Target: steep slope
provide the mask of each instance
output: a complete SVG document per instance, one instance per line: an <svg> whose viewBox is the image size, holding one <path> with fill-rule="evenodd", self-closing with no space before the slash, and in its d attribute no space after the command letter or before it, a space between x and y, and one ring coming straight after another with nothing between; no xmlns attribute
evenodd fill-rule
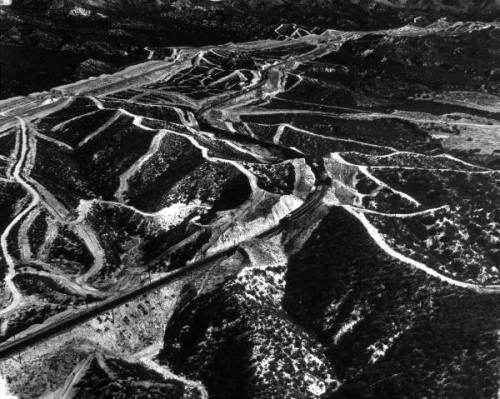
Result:
<svg viewBox="0 0 500 399"><path fill-rule="evenodd" d="M408 398L431 397L440 398L495 397L497 390L496 378L499 362L499 352L496 333L499 327L498 313L500 304L497 296L485 296L442 284L419 271L411 270L383 253L360 226L353 226L349 213L341 209L333 209L298 253L291 257L286 276L286 287L283 306L293 320L321 342L342 383L340 390L328 394L329 398L385 398L389 397Z"/></svg>

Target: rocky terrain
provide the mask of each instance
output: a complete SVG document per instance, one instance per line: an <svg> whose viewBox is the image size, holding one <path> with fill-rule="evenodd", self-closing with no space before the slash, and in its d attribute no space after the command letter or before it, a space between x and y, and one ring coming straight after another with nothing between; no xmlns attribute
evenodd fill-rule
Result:
<svg viewBox="0 0 500 399"><path fill-rule="evenodd" d="M77 82L53 86L50 90L0 101L0 213L1 247L0 372L11 393L21 398L147 398L493 398L498 396L500 309L500 104L500 23L487 20L498 7L494 1L477 3L478 22L456 22L450 19L426 20L443 12L456 17L470 11L468 3L420 2L350 2L358 10L392 11L394 25L412 16L405 26L342 30L280 22L252 41L191 47L123 41L143 53L144 61L115 72L117 66L89 55L79 67ZM95 18L120 11L122 2L92 3L45 4L53 14L68 6L71 18Z"/></svg>

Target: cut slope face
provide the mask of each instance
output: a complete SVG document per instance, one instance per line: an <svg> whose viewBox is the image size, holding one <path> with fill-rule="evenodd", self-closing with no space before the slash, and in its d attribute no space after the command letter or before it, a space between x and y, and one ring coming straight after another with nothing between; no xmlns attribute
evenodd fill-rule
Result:
<svg viewBox="0 0 500 399"><path fill-rule="evenodd" d="M328 30L315 34L299 27L279 26L275 32L281 39L206 47L151 50L150 60L115 74L56 87L52 92L1 102L0 139L5 145L0 156L2 279L0 322L1 350L29 336L37 343L23 349L26 360L4 359L0 367L22 398L66 390L85 396L91 383L98 380L104 396L117 380L125 395L197 395L223 398L416 397L494 397L497 391L500 234L499 204L500 88L496 73L500 32L499 24L439 22L424 28L414 26L370 32ZM45 328L61 328L70 319L71 330L43 343L37 341ZM135 377L120 357L142 362L148 370ZM173 274L180 276L173 283L155 292L155 283ZM43 371L63 356L67 359L60 371ZM89 308L103 314L87 322L81 315ZM72 368L79 382L67 375Z"/></svg>

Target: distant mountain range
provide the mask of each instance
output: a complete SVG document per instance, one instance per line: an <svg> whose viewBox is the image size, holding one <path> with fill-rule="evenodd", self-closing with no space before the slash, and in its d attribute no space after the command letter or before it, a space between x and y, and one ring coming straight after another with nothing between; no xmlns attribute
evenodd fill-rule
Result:
<svg viewBox="0 0 500 399"><path fill-rule="evenodd" d="M440 11L445 10L449 12L464 13L471 13L496 11L500 10L500 1L496 0L454 0L450 1L442 0L351 0L351 3L358 4L363 7L370 7L375 4L379 4L391 7L405 9L411 9L431 11Z"/></svg>
<svg viewBox="0 0 500 399"><path fill-rule="evenodd" d="M146 58L144 47L193 46L242 41L275 37L275 29L282 24L299 25L312 32L318 32L325 29L356 30L375 30L398 27L410 24L426 26L444 17L451 23L466 20L484 21L488 22L500 17L500 0L262 0L39 0L13 0L11 7L0 7L0 44L20 46L49 50L64 51L64 58L69 60L68 53L72 54L71 60L64 63L62 71L46 73L43 68L33 68L33 63L26 63L9 55L13 50L5 50L0 60L3 65L0 98L51 88L55 83L49 76L56 77L57 82L69 81L80 76L94 73L88 66L97 62L109 69ZM55 62L43 63L61 65L58 55L51 53L45 56L57 58ZM33 83L23 77L30 76Z"/></svg>
<svg viewBox="0 0 500 399"><path fill-rule="evenodd" d="M162 10L178 4L198 6L206 5L223 7L229 4L235 6L246 6L250 8L264 9L269 7L282 6L292 6L288 0L223 0L219 1L203 0L148 0L144 1L134 0L44 0L13 0L13 7L28 7L60 9L79 7L93 10L106 11L116 11L129 10L133 8L144 11ZM306 2L312 6L318 6L326 8L342 6L344 8L350 5L360 11L369 12L382 8L390 8L402 11L421 11L433 13L443 12L463 15L468 14L476 15L483 14L500 13L500 0L454 0L450 1L442 0L315 0ZM292 2L298 5L304 1Z"/></svg>

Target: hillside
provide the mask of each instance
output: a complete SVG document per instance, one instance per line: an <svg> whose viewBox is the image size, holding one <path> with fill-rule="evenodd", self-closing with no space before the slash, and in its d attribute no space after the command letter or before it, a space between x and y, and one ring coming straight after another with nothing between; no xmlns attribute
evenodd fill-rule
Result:
<svg viewBox="0 0 500 399"><path fill-rule="evenodd" d="M293 15L270 12L269 19L255 19L268 30L214 24L202 16L206 8L184 4L170 25L155 25L162 15L142 26L139 14L122 25L116 14L102 14L101 3L87 4L93 11L54 9L35 21L57 39L74 23L71 43L103 57L134 49L143 59L119 70L93 77L79 69L80 79L51 86L50 90L0 100L0 359L0 372L12 393L23 399L72 397L135 398L159 397L215 399L496 398L499 392L500 270L500 23L495 21L456 21L457 16L428 21L395 6L356 2L330 16L349 15L362 29L335 29L316 8L301 13L322 19L330 28L286 23ZM222 44L172 45L166 32L181 32L200 21L220 42L234 29L242 35ZM83 71L105 72L103 63L90 61ZM368 28L381 14L393 16L375 29ZM227 7L218 3L209 9L216 16ZM33 37L26 25L19 41ZM367 19L357 18L352 12L362 11ZM182 26L186 15L198 16ZM11 10L8 18L22 18Z"/></svg>

